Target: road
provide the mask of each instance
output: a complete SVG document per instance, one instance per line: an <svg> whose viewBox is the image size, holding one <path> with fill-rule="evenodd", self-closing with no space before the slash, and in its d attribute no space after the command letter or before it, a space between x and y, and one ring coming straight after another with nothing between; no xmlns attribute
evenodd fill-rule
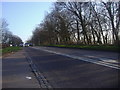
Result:
<svg viewBox="0 0 120 90"><path fill-rule="evenodd" d="M27 57L29 57L36 66L39 71L45 78L53 88L118 88L119 84L119 77L118 79L119 74L119 70L118 53L112 52L93 51L88 50L72 49L63 48L47 47L25 47L24 49L26 53Z"/></svg>
<svg viewBox="0 0 120 90"><path fill-rule="evenodd" d="M2 89L2 57L0 55L0 90Z"/></svg>

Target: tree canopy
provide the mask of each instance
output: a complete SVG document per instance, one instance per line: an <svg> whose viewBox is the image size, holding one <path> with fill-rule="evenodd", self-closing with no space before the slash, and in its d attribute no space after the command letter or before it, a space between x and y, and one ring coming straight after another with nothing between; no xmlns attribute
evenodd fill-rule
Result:
<svg viewBox="0 0 120 90"><path fill-rule="evenodd" d="M100 1L102 2L56 2L54 3L52 11L46 15L42 23L39 24L33 32L33 34L30 40L28 41L33 43L36 45L47 44L45 45L52 44L76 44L95 45L101 45L111 44L118 45L120 42L120 19L120 2L104 2Z"/></svg>
<svg viewBox="0 0 120 90"><path fill-rule="evenodd" d="M1 35L0 34L1 38L0 43L4 44L8 44L19 45L21 42L22 44L22 42L21 38L16 35L15 35L11 33L13 32L9 31L8 26L8 24L6 20L5 19L1 19L0 21L1 21L0 29Z"/></svg>

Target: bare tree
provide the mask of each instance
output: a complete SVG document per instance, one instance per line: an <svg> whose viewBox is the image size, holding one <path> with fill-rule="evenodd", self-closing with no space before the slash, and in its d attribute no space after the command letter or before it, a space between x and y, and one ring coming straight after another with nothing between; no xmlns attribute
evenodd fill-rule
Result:
<svg viewBox="0 0 120 90"><path fill-rule="evenodd" d="M34 43L38 44L42 43L41 44L45 43L48 44L76 44L74 43L81 44L89 45L94 44L94 45L99 44L117 44L119 41L120 15L120 2L96 2L55 2L52 11L46 15L42 23L38 26L39 28L33 32L33 37L32 35L31 41L34 41ZM112 35L111 31L112 29L114 43L110 41L112 41Z"/></svg>
<svg viewBox="0 0 120 90"><path fill-rule="evenodd" d="M119 43L119 39L118 35L120 27L120 2L106 2L108 3L102 2L103 3L105 7L108 12L108 15L110 16L108 16L112 26L113 38L115 44L118 44Z"/></svg>

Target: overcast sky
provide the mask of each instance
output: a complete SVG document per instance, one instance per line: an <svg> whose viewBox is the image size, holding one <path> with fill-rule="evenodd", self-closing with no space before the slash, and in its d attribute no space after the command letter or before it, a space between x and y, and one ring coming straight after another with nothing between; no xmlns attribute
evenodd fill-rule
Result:
<svg viewBox="0 0 120 90"><path fill-rule="evenodd" d="M14 34L18 36L25 42L32 34L32 32L37 25L43 21L41 20L43 20L46 13L51 11L52 6L53 2L2 2L2 17L6 19L6 20L9 25L8 27L10 31Z"/></svg>

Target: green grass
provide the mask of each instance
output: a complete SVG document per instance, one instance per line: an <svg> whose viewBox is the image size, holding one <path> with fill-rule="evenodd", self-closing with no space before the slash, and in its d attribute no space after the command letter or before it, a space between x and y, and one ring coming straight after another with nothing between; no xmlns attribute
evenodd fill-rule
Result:
<svg viewBox="0 0 120 90"><path fill-rule="evenodd" d="M2 56L2 49L0 49L0 56Z"/></svg>
<svg viewBox="0 0 120 90"><path fill-rule="evenodd" d="M109 51L113 51L118 52L116 51L120 50L120 47L111 45L48 45L51 46L59 47L72 48L76 48L83 49L96 50Z"/></svg>
<svg viewBox="0 0 120 90"><path fill-rule="evenodd" d="M3 48L2 50L2 54L4 54L12 52L17 52L17 51L22 49L22 47L6 47L8 48Z"/></svg>
<svg viewBox="0 0 120 90"><path fill-rule="evenodd" d="M2 51L2 49L0 49L0 54Z"/></svg>

